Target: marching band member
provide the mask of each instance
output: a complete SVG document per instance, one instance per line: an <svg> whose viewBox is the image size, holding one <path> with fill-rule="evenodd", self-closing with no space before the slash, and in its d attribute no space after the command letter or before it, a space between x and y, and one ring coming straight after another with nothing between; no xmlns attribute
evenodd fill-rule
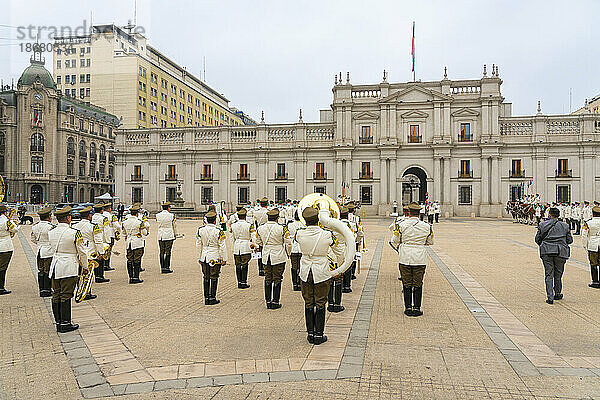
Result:
<svg viewBox="0 0 600 400"><path fill-rule="evenodd" d="M347 273L350 269L349 267L346 272L333 277L331 280L328 299L328 311L335 313L344 311L345 307L341 305L343 289L344 279L348 280L351 279L351 272ZM342 234L332 231L334 236L337 241L337 246L333 247L332 251L335 256L337 263L341 265L344 261L345 249L346 245L354 246L355 242L347 244ZM348 226L355 236L356 235L355 224L351 224L348 218L348 213L349 211L347 207L342 207L340 213L340 220Z"/></svg>
<svg viewBox="0 0 600 400"><path fill-rule="evenodd" d="M583 222L587 222L589 220L593 217L592 208L590 205L591 204L587 201L585 201L584 204L584 206L582 210L582 218Z"/></svg>
<svg viewBox="0 0 600 400"><path fill-rule="evenodd" d="M422 290L423 278L427 262L427 254L424 246L433 244L433 230L431 225L419 219L420 205L414 202L408 205L410 217L399 224L394 231L391 242L393 246L398 248L398 261L403 284L403 290L405 306L404 314L408 316L419 316L424 313L420 310L422 299Z"/></svg>
<svg viewBox="0 0 600 400"><path fill-rule="evenodd" d="M364 241L364 233L362 227L362 222L360 217L355 214L356 207L352 202L347 205L348 211L349 209L348 220L356 225L354 231L356 235L356 250L360 252L361 245ZM344 286L342 290L345 294L346 293L352 292L351 285L351 280L356 279L356 265L358 261L356 259L352 264L352 266L345 273Z"/></svg>
<svg viewBox="0 0 600 400"><path fill-rule="evenodd" d="M103 214L107 219L108 223L106 232L108 233L110 247L104 266L104 271L111 271L115 269L110 265L112 250L114 246L116 240L119 240L120 235L121 231L121 227L116 216L112 214L112 203L104 203L104 209Z"/></svg>
<svg viewBox="0 0 600 400"><path fill-rule="evenodd" d="M174 272L171 268L171 255L173 243L177 235L176 222L176 216L170 212L170 202L164 202L162 205L162 211L156 214L156 220L158 225L157 234L160 252L159 256L161 269L161 273L165 274Z"/></svg>
<svg viewBox="0 0 600 400"><path fill-rule="evenodd" d="M300 251L300 247L296 241L292 240L289 250L289 254L291 266L291 275L293 287L293 291L300 291L301 289L299 274L300 260L302 255ZM299 219L297 207L294 212L294 221L290 223L287 227L290 234L290 238L293 238L298 230L305 227Z"/></svg>
<svg viewBox="0 0 600 400"><path fill-rule="evenodd" d="M439 223L439 217L441 212L441 208L439 203L440 202L436 201L434 203L435 222L435 223Z"/></svg>
<svg viewBox="0 0 600 400"><path fill-rule="evenodd" d="M88 261L93 260L97 261L99 266L104 253L104 237L102 228L96 224L92 223L92 214L93 208L89 206L80 211L81 219L80 221L72 225L72 228L81 232L87 252ZM93 295L90 288L89 293L85 296L84 300L88 300L96 298L97 296Z"/></svg>
<svg viewBox="0 0 600 400"><path fill-rule="evenodd" d="M199 264L202 266L202 271L204 278L204 289L205 305L214 305L221 302L216 299L217 285L221 267L226 265L228 256L226 245L226 236L225 232L215 225L217 215L215 211L210 211L205 216L207 223L198 229L197 234L196 245Z"/></svg>
<svg viewBox="0 0 600 400"><path fill-rule="evenodd" d="M5 284L7 269L11 260L14 249L12 241L12 237L18 232L18 226L6 216L8 209L5 205L0 204L0 295L10 294L12 292L5 289Z"/></svg>
<svg viewBox="0 0 600 400"><path fill-rule="evenodd" d="M257 230L256 241L258 245L262 248L262 262L264 269L265 282L264 284L266 305L267 309L277 309L281 308L280 299L282 280L287 258L285 247L288 243L289 239L289 232L287 228L277 223L279 216L279 209L275 208L267 212L268 221L264 224L259 226Z"/></svg>
<svg viewBox="0 0 600 400"><path fill-rule="evenodd" d="M402 214L395 218L394 222L391 223L388 227L388 229L392 232L393 232L397 224L398 224L404 220L408 217L408 210L407 206L404 206L402 212Z"/></svg>
<svg viewBox="0 0 600 400"><path fill-rule="evenodd" d="M246 219L247 212L243 206L237 206L238 210L236 214L238 220L232 223L230 228L232 233L234 243L233 246L233 251L236 270L236 275L239 289L246 289L251 286L247 284L248 266L251 259L252 250L255 246L254 244L255 230L254 226L247 222Z"/></svg>
<svg viewBox="0 0 600 400"><path fill-rule="evenodd" d="M590 264L592 282L587 286L594 288L600 288L600 273L599 269L600 261L600 207L596 206L592 208L592 218L585 222L584 223L582 233L582 242L583 246L587 251Z"/></svg>
<svg viewBox="0 0 600 400"><path fill-rule="evenodd" d="M259 202L258 208L255 208L253 215L254 216L255 226L258 232L259 227L267 222L268 218L267 214L268 210L269 200L264 196ZM264 265L261 258L259 258L258 261L259 276L264 276L265 274L264 269ZM258 252L262 252L262 248L260 244L259 245Z"/></svg>
<svg viewBox="0 0 600 400"><path fill-rule="evenodd" d="M137 203L130 208L130 213L123 223L123 229L126 241L127 259L127 268L130 284L136 284L144 282L139 278L141 267L141 260L144 252L145 242L144 237L148 235L150 227L148 223L145 219L139 219L138 214L141 206Z"/></svg>
<svg viewBox="0 0 600 400"><path fill-rule="evenodd" d="M50 264L52 260L53 251L49 244L48 235L48 231L54 227L51 221L52 208L46 207L37 212L41 220L32 226L31 237L32 241L36 246L36 258L38 270L38 275L39 297L49 297L52 295L51 282L49 275Z"/></svg>
<svg viewBox="0 0 600 400"><path fill-rule="evenodd" d="M52 298L52 308L57 328L57 332L62 333L69 332L78 329L79 325L71 323L71 300L73 296L78 279L80 264L84 274L88 268L87 250L81 232L70 227L71 219L71 207L69 206L55 212L59 224L48 232L49 241L54 251L49 273L52 278L53 293Z"/></svg>
<svg viewBox="0 0 600 400"><path fill-rule="evenodd" d="M571 209L571 216L573 223L573 229L576 230L575 235L580 235L581 231L581 227L582 209L579 202L575 202Z"/></svg>
<svg viewBox="0 0 600 400"><path fill-rule="evenodd" d="M245 209L243 205L237 205L236 208L236 212L232 213L228 219L227 221L227 225L228 231L232 232L231 231L231 227L235 222L239 221L238 213L241 209Z"/></svg>
<svg viewBox="0 0 600 400"><path fill-rule="evenodd" d="M306 207L301 213L307 225L306 229L297 230L294 240L298 242L302 256L300 260L300 274L302 295L305 303L305 317L308 343L319 345L327 341L327 336L324 335L325 317L325 309L330 283L330 269L328 255L330 248L337 245L337 240L331 231L327 231L319 227L318 211L312 207Z"/></svg>
<svg viewBox="0 0 600 400"><path fill-rule="evenodd" d="M102 251L97 253L102 256L99 259L99 265L95 271L95 283L103 283L108 282L111 280L104 277L104 272L106 260L104 259L106 251L111 251L110 246L110 236L107 228L109 223L108 219L103 215L104 204L100 203L97 203L93 205L94 211L91 222L95 225L102 231L102 235L103 241Z"/></svg>

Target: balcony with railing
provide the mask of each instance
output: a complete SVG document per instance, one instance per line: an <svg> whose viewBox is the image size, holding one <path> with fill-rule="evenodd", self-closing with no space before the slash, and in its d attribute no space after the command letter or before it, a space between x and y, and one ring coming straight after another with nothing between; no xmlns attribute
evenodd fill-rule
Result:
<svg viewBox="0 0 600 400"><path fill-rule="evenodd" d="M167 174L169 173L165 174L165 181L177 181L178 177L178 174Z"/></svg>
<svg viewBox="0 0 600 400"><path fill-rule="evenodd" d="M525 175L525 170L523 169L516 170L512 169L510 170L509 171L509 177L512 178L523 178L527 175Z"/></svg>
<svg viewBox="0 0 600 400"><path fill-rule="evenodd" d="M468 171L462 170L458 170L458 178L461 179L472 179L473 177L473 170L466 170Z"/></svg>
<svg viewBox="0 0 600 400"><path fill-rule="evenodd" d="M277 180L287 180L288 178L288 173L280 173L276 172L274 176L274 179Z"/></svg>
<svg viewBox="0 0 600 400"><path fill-rule="evenodd" d="M558 178L572 178L572 169L560 169L562 170L556 169L555 172L555 177Z"/></svg>
<svg viewBox="0 0 600 400"><path fill-rule="evenodd" d="M201 181L212 181L213 179L213 174L211 173L201 173L200 178Z"/></svg>
<svg viewBox="0 0 600 400"><path fill-rule="evenodd" d="M250 174L248 173L243 174L239 173L237 175L237 180L240 181L249 181L250 179Z"/></svg>
<svg viewBox="0 0 600 400"><path fill-rule="evenodd" d="M360 171L359 174L359 179L362 180L372 180L373 178L373 172L371 171Z"/></svg>
<svg viewBox="0 0 600 400"><path fill-rule="evenodd" d="M408 143L422 143L422 136L420 135L409 135L408 138Z"/></svg>
<svg viewBox="0 0 600 400"><path fill-rule="evenodd" d="M327 180L327 174L326 172L322 172L316 173L318 172L313 172L313 180L318 181L323 181Z"/></svg>
<svg viewBox="0 0 600 400"><path fill-rule="evenodd" d="M143 174L132 174L131 177L131 181L143 181Z"/></svg>
<svg viewBox="0 0 600 400"><path fill-rule="evenodd" d="M359 144L373 144L373 137L371 136L360 136L359 139Z"/></svg>

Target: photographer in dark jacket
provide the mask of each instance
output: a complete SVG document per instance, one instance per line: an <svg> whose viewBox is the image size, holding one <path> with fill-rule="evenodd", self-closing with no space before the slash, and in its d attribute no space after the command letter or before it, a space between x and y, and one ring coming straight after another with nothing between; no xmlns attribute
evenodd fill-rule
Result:
<svg viewBox="0 0 600 400"><path fill-rule="evenodd" d="M564 266L570 255L570 250L569 246L573 241L568 224L558 220L560 213L559 209L554 207L549 209L549 220L541 222L538 227L535 242L539 245L541 258L545 269L545 282L547 297L546 303L553 304L553 300L559 300L563 298L562 289L562 277L564 270Z"/></svg>

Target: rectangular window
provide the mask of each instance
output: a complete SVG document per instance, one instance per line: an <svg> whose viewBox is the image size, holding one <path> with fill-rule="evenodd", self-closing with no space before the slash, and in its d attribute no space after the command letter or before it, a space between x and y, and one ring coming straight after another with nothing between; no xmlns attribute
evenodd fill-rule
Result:
<svg viewBox="0 0 600 400"><path fill-rule="evenodd" d="M459 177L464 178L468 178L472 177L472 172L470 166L470 160L461 160L460 163Z"/></svg>
<svg viewBox="0 0 600 400"><path fill-rule="evenodd" d="M167 187L166 190L166 201L172 202L175 200L176 196L176 188L174 187Z"/></svg>
<svg viewBox="0 0 600 400"><path fill-rule="evenodd" d="M249 187L239 187L238 190L238 204L245 204L249 203Z"/></svg>
<svg viewBox="0 0 600 400"><path fill-rule="evenodd" d="M557 190L557 194L556 196L557 202L562 203L570 203L571 201L571 189L570 185L557 185L556 190Z"/></svg>
<svg viewBox="0 0 600 400"><path fill-rule="evenodd" d="M57 76L56 84L57 82L57 84L61 84L61 76L59 76L61 75Z"/></svg>
<svg viewBox="0 0 600 400"><path fill-rule="evenodd" d="M80 97L83 98L85 97L85 90L84 88L80 88Z"/></svg>
<svg viewBox="0 0 600 400"><path fill-rule="evenodd" d="M134 180L138 181L143 179L142 176L142 166L140 165L134 165L133 175L132 180Z"/></svg>
<svg viewBox="0 0 600 400"><path fill-rule="evenodd" d="M421 143L421 137L419 133L419 125L410 125L409 130L409 143Z"/></svg>
<svg viewBox="0 0 600 400"><path fill-rule="evenodd" d="M462 205L471 205L472 203L472 188L469 184L468 186L460 186L458 187L459 193L459 204Z"/></svg>
<svg viewBox="0 0 600 400"><path fill-rule="evenodd" d="M285 186L276 186L275 189L275 201L278 203L282 203L286 202L287 198L287 187Z"/></svg>
<svg viewBox="0 0 600 400"><path fill-rule="evenodd" d="M210 164L204 164L203 167L203 172L201 178L203 180L212 180L212 169Z"/></svg>
<svg viewBox="0 0 600 400"><path fill-rule="evenodd" d="M568 159L558 159L558 167L556 176L559 177L569 177L573 175L571 173L572 171L568 169Z"/></svg>
<svg viewBox="0 0 600 400"><path fill-rule="evenodd" d="M360 192L361 204L370 205L372 204L372 186L361 186L360 188Z"/></svg>
<svg viewBox="0 0 600 400"><path fill-rule="evenodd" d="M360 179L372 179L372 172L370 166L370 162L361 162L361 168L360 175Z"/></svg>
<svg viewBox="0 0 600 400"><path fill-rule="evenodd" d="M143 188L141 187L136 187L132 188L132 203L143 203Z"/></svg>
<svg viewBox="0 0 600 400"><path fill-rule="evenodd" d="M524 176L524 172L521 168L521 159L513 159L511 162L511 177L522 177Z"/></svg>
<svg viewBox="0 0 600 400"><path fill-rule="evenodd" d="M319 193L326 194L326 187L324 186L314 186L314 191L315 193Z"/></svg>
<svg viewBox="0 0 600 400"><path fill-rule="evenodd" d="M276 167L276 179L287 179L287 175L285 169L285 163L278 163Z"/></svg>
<svg viewBox="0 0 600 400"><path fill-rule="evenodd" d="M523 186L519 184L520 185L511 185L510 188L510 201L520 201L523 197Z"/></svg>
<svg viewBox="0 0 600 400"><path fill-rule="evenodd" d="M201 200L202 204L207 205L212 204L213 202L213 190L212 186L203 186L201 190Z"/></svg>
<svg viewBox="0 0 600 400"><path fill-rule="evenodd" d="M70 75L65 75L65 83L70 83Z"/></svg>
<svg viewBox="0 0 600 400"><path fill-rule="evenodd" d="M89 97L90 95L90 88L86 88L86 97Z"/></svg>
<svg viewBox="0 0 600 400"><path fill-rule="evenodd" d="M326 179L325 170L325 163L321 162L317 162L319 163L316 163L315 174L314 179L321 180L322 180Z"/></svg>
<svg viewBox="0 0 600 400"><path fill-rule="evenodd" d="M69 176L73 176L74 174L74 160L72 159L67 159L67 175Z"/></svg>
<svg viewBox="0 0 600 400"><path fill-rule="evenodd" d="M248 164L240 164L240 170L238 175L238 179L241 180L249 180L248 168Z"/></svg>
<svg viewBox="0 0 600 400"><path fill-rule="evenodd" d="M60 69L61 67L61 60L57 60L56 65L57 69ZM65 63L66 65L66 62Z"/></svg>
<svg viewBox="0 0 600 400"><path fill-rule="evenodd" d="M461 123L460 126L460 130L459 141L462 142L468 142L472 141L472 138L470 130L470 123Z"/></svg>
<svg viewBox="0 0 600 400"><path fill-rule="evenodd" d="M373 143L373 139L371 135L371 126L362 126L361 129L361 134L359 139L359 143L364 144L371 144Z"/></svg>
<svg viewBox="0 0 600 400"><path fill-rule="evenodd" d="M176 165L168 165L167 175L166 179L169 180L176 180L177 178L176 169Z"/></svg>

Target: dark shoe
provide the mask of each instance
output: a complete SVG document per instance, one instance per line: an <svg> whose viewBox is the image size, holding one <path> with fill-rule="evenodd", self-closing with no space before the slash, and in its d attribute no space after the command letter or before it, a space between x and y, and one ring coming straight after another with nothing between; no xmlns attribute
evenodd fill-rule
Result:
<svg viewBox="0 0 600 400"><path fill-rule="evenodd" d="M600 288L600 283L592 283L588 285L589 287L594 288Z"/></svg>
<svg viewBox="0 0 600 400"><path fill-rule="evenodd" d="M241 289L246 289L250 288L250 285L246 283L240 283L242 284L238 284L238 288Z"/></svg>
<svg viewBox="0 0 600 400"><path fill-rule="evenodd" d="M174 271L170 269L166 270L161 270L162 275L163 274L167 274L175 272Z"/></svg>
<svg viewBox="0 0 600 400"><path fill-rule="evenodd" d="M305 307L305 318L307 333L307 341L312 344L314 344L314 319L315 321L314 308L312 307Z"/></svg>
<svg viewBox="0 0 600 400"><path fill-rule="evenodd" d="M138 278L133 278L129 280L129 284L138 284L143 283L143 280L142 280Z"/></svg>
<svg viewBox="0 0 600 400"><path fill-rule="evenodd" d="M145 270L145 268L141 267L140 268L140 272L144 272Z"/></svg>
<svg viewBox="0 0 600 400"><path fill-rule="evenodd" d="M356 275L353 274L351 277L352 281L353 280L357 279Z"/></svg>
<svg viewBox="0 0 600 400"><path fill-rule="evenodd" d="M414 316L413 313L413 309L411 308L404 310L404 314L407 316Z"/></svg>
<svg viewBox="0 0 600 400"><path fill-rule="evenodd" d="M40 292L40 297L51 297L52 295L52 294L51 290L43 290L41 291Z"/></svg>
<svg viewBox="0 0 600 400"><path fill-rule="evenodd" d="M104 271L111 271L115 270L115 268L108 266L104 266Z"/></svg>
<svg viewBox="0 0 600 400"><path fill-rule="evenodd" d="M204 296L205 300L205 305L210 305L210 280L205 278L203 281Z"/></svg>
<svg viewBox="0 0 600 400"><path fill-rule="evenodd" d="M403 288L403 294L405 309L404 314L408 316L411 316L412 312L412 289L414 289L410 286L406 286L406 284Z"/></svg>
<svg viewBox="0 0 600 400"><path fill-rule="evenodd" d="M139 278L140 274L141 266L141 260L140 260L133 262L133 279L135 284L144 282L143 281L143 280Z"/></svg>
<svg viewBox="0 0 600 400"><path fill-rule="evenodd" d="M280 295L281 293L282 281L273 283L273 294L271 306L271 309L278 309L282 307L280 303Z"/></svg>
<svg viewBox="0 0 600 400"><path fill-rule="evenodd" d="M159 254L159 261L161 269L162 270L166 269L165 268L164 263L165 265L165 259L164 254Z"/></svg>
<svg viewBox="0 0 600 400"><path fill-rule="evenodd" d="M259 271L259 274L257 275L261 276L265 276L264 269L263 271Z"/></svg>
<svg viewBox="0 0 600 400"><path fill-rule="evenodd" d="M352 291L352 289L348 287L344 287L343 289L342 287L342 292L345 293L351 293Z"/></svg>
<svg viewBox="0 0 600 400"><path fill-rule="evenodd" d="M96 295L89 293L88 293L84 299L85 300L92 300L97 298L97 295Z"/></svg>
<svg viewBox="0 0 600 400"><path fill-rule="evenodd" d="M110 281L110 279L102 277L96 277L95 279L95 283L105 283Z"/></svg>
<svg viewBox="0 0 600 400"><path fill-rule="evenodd" d="M59 328L59 333L64 333L73 331L79 328L79 324L73 324L71 320L71 301L69 300L60 303L60 310L61 322Z"/></svg>
<svg viewBox="0 0 600 400"><path fill-rule="evenodd" d="M553 299L547 299L546 302L548 304L553 304L554 303Z"/></svg>
<svg viewBox="0 0 600 400"><path fill-rule="evenodd" d="M399 279L397 280L402 281L402 278L400 277L397 278Z"/></svg>
<svg viewBox="0 0 600 400"><path fill-rule="evenodd" d="M7 295L11 293L11 291L9 290L4 289L0 289L0 295Z"/></svg>
<svg viewBox="0 0 600 400"><path fill-rule="evenodd" d="M420 309L420 308L413 307L409 316L418 317L423 315L423 313Z"/></svg>
<svg viewBox="0 0 600 400"><path fill-rule="evenodd" d="M315 345L319 345L327 341L327 336L323 335L325 323L325 308L316 308L315 315L315 320L314 343Z"/></svg>
<svg viewBox="0 0 600 400"><path fill-rule="evenodd" d="M52 309L56 327L56 331L59 332L61 320L60 307L60 303L56 302L52 302Z"/></svg>
<svg viewBox="0 0 600 400"><path fill-rule="evenodd" d="M559 293L560 294L555 294L554 296L554 300L562 300L563 298L563 294Z"/></svg>

